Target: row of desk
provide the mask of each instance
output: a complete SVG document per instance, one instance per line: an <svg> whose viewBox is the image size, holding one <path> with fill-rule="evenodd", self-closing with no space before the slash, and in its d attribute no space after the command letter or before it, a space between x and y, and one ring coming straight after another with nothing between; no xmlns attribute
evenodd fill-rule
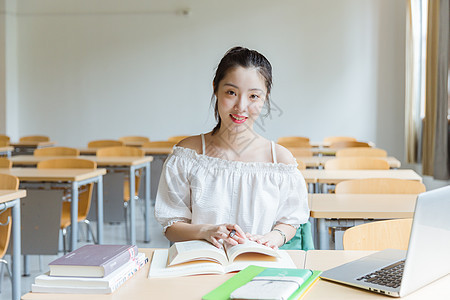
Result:
<svg viewBox="0 0 450 300"><path fill-rule="evenodd" d="M169 278L158 278L148 279L147 275L150 267L149 263L114 293L106 295L83 295L83 299L142 299L146 298L153 299L174 299L197 300L233 276L235 274L215 275L203 275ZM288 252L298 268L306 268L316 270L326 270L347 262L352 261L373 253L373 251L364 251L312 250L307 252L299 250L290 250ZM386 296L330 282L319 280L302 299L307 300L311 299L318 300L338 299L353 300L376 299L387 299ZM450 283L450 275L447 276L403 298L407 300L426 299L450 299L450 291L447 287ZM69 294L51 294L29 293L22 296L23 300L59 299L75 300L79 299L81 295ZM138 249L149 257L152 256L154 249L144 249Z"/></svg>

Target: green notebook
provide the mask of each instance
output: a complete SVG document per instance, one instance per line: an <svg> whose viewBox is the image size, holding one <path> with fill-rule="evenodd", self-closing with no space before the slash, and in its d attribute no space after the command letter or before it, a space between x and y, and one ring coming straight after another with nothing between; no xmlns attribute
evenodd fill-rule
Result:
<svg viewBox="0 0 450 300"><path fill-rule="evenodd" d="M218 287L202 297L203 300L226 300L230 299L230 296L233 291L241 287L252 280L256 276L265 271L264 273L270 275L277 275L280 271L285 272L293 272L297 273L298 269L269 268L256 266L249 266L235 275L224 283ZM287 300L294 300L299 298L318 278L322 271L312 271L311 276L293 293L291 295Z"/></svg>

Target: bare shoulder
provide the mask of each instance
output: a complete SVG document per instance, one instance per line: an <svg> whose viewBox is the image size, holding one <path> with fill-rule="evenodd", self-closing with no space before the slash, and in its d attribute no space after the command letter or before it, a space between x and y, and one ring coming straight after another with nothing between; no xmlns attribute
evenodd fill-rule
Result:
<svg viewBox="0 0 450 300"><path fill-rule="evenodd" d="M194 150L198 153L201 153L202 150L201 139L200 135L194 135L196 136L191 136L184 139L180 141L177 145L177 146Z"/></svg>
<svg viewBox="0 0 450 300"><path fill-rule="evenodd" d="M278 144L276 144L275 147L276 154L278 163L291 164L295 164L296 162L292 154L289 150L282 146Z"/></svg>

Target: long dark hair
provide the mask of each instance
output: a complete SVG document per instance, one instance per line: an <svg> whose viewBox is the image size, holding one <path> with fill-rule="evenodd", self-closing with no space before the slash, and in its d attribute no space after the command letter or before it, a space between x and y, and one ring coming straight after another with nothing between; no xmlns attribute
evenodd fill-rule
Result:
<svg viewBox="0 0 450 300"><path fill-rule="evenodd" d="M221 120L219 115L217 99L215 96L218 90L220 81L225 77L228 71L236 67L250 68L254 68L264 77L267 91L265 104L267 105L267 116L270 112L270 102L269 97L272 85L272 68L270 62L263 55L256 51L241 47L234 47L227 51L221 60L217 68L213 82L214 89L211 101L214 102L214 114L217 121L217 124L212 131L213 136L219 129L221 125Z"/></svg>

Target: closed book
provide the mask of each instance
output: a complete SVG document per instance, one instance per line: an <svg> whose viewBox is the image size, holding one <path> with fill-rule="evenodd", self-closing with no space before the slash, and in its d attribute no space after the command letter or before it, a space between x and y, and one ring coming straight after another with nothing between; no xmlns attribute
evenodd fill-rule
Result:
<svg viewBox="0 0 450 300"><path fill-rule="evenodd" d="M75 294L108 294L113 292L126 282L129 279L138 271L145 266L148 260L144 253L139 253L137 258L129 262L109 275L103 278L62 277L54 277L47 275L41 275L35 278L35 284L32 284L32 292L37 293L52 293Z"/></svg>
<svg viewBox="0 0 450 300"><path fill-rule="evenodd" d="M67 276L90 277L102 277L106 276L126 263L131 260L134 259L138 252L138 249L136 245L85 245L53 261L49 264L50 272L50 276Z"/></svg>

